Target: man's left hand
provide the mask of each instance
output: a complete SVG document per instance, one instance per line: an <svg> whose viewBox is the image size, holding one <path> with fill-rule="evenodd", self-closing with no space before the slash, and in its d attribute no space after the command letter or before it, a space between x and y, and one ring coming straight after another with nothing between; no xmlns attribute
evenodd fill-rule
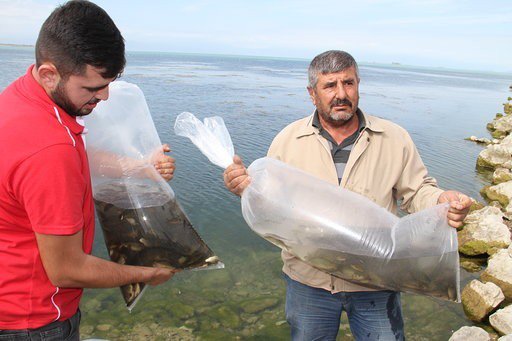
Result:
<svg viewBox="0 0 512 341"><path fill-rule="evenodd" d="M161 150L154 154L152 158L154 167L159 173L164 180L168 181L172 179L174 175L175 167L175 159L169 156L164 154L166 152L170 152L171 150L168 144L163 144Z"/></svg>
<svg viewBox="0 0 512 341"><path fill-rule="evenodd" d="M471 205L472 201L468 196L462 193L455 191L450 190L442 193L441 194L438 199L438 204L449 202L450 203L450 207L447 214L448 223L451 227L458 228L463 225L463 221L468 213Z"/></svg>

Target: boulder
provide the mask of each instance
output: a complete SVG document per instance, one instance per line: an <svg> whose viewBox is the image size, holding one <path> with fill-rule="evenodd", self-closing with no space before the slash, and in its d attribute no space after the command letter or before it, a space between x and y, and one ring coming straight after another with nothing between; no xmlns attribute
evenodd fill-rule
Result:
<svg viewBox="0 0 512 341"><path fill-rule="evenodd" d="M512 341L512 334L507 334L509 335L505 335L499 338L498 341Z"/></svg>
<svg viewBox="0 0 512 341"><path fill-rule="evenodd" d="M469 341L467 340L476 341L487 341L491 340L490 335L483 329L478 327L472 326L473 327L464 326L458 330L450 337L449 341Z"/></svg>
<svg viewBox="0 0 512 341"><path fill-rule="evenodd" d="M512 334L512 304L502 309L497 310L496 312L489 317L489 321L492 327L501 334L504 335L508 334Z"/></svg>
<svg viewBox="0 0 512 341"><path fill-rule="evenodd" d="M503 292L496 284L489 282L484 284L478 280L473 280L462 290L462 304L465 312L468 318L473 321L480 322L486 318L505 298Z"/></svg>
<svg viewBox="0 0 512 341"><path fill-rule="evenodd" d="M505 182L512 180L512 172L511 170L506 168L499 167L494 171L493 176L493 184L497 184Z"/></svg>
<svg viewBox="0 0 512 341"><path fill-rule="evenodd" d="M509 248L500 250L490 257L488 261L488 266L484 272L481 275L480 279L484 282L491 282L499 286L503 292L507 300L512 300L512 249L510 245Z"/></svg>
<svg viewBox="0 0 512 341"><path fill-rule="evenodd" d="M492 186L486 186L482 188L481 193L486 198L490 201L494 201L492 200L498 201L503 208L507 207L507 205L511 202L512 194L512 181L508 181Z"/></svg>
<svg viewBox="0 0 512 341"><path fill-rule="evenodd" d="M497 138L508 135L512 130L512 116L510 115L506 115L498 114L492 122L487 125L487 128L490 130L493 137Z"/></svg>
<svg viewBox="0 0 512 341"><path fill-rule="evenodd" d="M487 253L492 254L494 250L508 247L511 243L511 233L507 226L503 223L503 212L497 207L488 206L478 210L474 211L467 216L464 221L465 225L463 229L458 232L459 251L466 255L473 256Z"/></svg>
<svg viewBox="0 0 512 341"><path fill-rule="evenodd" d="M502 167L511 169L512 167L511 154L512 156L512 135L507 135L501 142L497 144L490 144L483 150L480 153L477 160L477 167L489 168L493 169L501 165Z"/></svg>

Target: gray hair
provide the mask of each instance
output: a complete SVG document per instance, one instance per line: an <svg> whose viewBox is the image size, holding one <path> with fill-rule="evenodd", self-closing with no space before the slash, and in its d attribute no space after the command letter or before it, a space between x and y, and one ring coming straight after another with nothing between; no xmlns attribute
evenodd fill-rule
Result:
<svg viewBox="0 0 512 341"><path fill-rule="evenodd" d="M318 81L318 74L323 74L334 73L342 71L351 67L355 67L356 73L357 78L359 79L359 73L358 66L354 58L348 53L343 51L335 50L331 50L322 53L316 56L312 61L309 66L308 71L308 75L309 87L314 88Z"/></svg>

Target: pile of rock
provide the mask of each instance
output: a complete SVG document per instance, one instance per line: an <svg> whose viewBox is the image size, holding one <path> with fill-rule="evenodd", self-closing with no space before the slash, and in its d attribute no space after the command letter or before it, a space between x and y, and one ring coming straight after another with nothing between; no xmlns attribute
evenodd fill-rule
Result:
<svg viewBox="0 0 512 341"><path fill-rule="evenodd" d="M454 333L449 340L488 340L497 339L497 335L502 335L498 340L512 340L512 282L512 247L511 243L512 211L512 133L512 97L508 97L508 103L504 103L504 114L497 114L495 119L486 126L492 135L493 140L471 137L467 139L488 145L480 154L477 161L477 169L487 171L493 171L492 180L493 184L482 189L481 194L489 202L488 206L475 208L466 218L464 227L458 232L459 250L461 254L469 256L488 256L486 269L481 273L480 278L470 282L462 291L462 304L467 317L483 327L463 327Z"/></svg>

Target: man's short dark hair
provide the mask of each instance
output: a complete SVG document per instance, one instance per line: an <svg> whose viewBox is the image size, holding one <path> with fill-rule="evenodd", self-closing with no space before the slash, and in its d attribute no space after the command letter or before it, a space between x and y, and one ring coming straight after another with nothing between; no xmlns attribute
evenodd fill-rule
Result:
<svg viewBox="0 0 512 341"><path fill-rule="evenodd" d="M359 78L359 73L358 66L354 58L348 53L344 51L336 50L332 50L321 53L314 58L310 64L308 71L308 77L309 87L315 88L318 80L318 74L323 74L334 73L342 71L347 69L351 67L355 67L357 77Z"/></svg>
<svg viewBox="0 0 512 341"><path fill-rule="evenodd" d="M83 0L72 0L55 9L42 25L36 45L36 66L40 66L45 62L50 62L55 65L62 78L66 79L71 75L84 75L87 65L104 70L101 74L104 78L113 78L119 76L126 64L124 39L113 21L105 11L94 3Z"/></svg>

